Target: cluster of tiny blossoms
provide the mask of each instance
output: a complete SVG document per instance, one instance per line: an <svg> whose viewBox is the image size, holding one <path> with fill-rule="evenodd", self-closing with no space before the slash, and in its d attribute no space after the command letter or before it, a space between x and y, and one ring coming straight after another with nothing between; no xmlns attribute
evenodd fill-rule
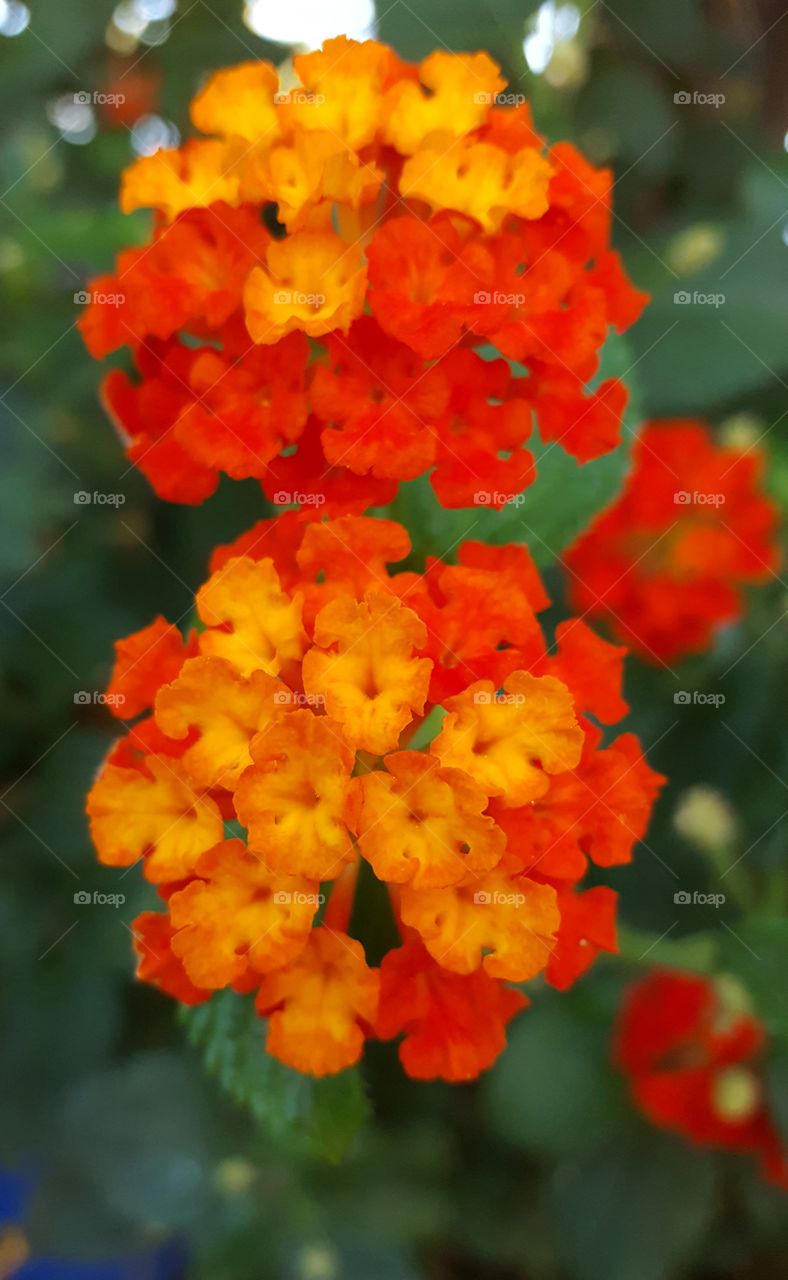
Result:
<svg viewBox="0 0 788 1280"><path fill-rule="evenodd" d="M633 734L602 735L627 712L621 693L623 650L600 639L578 618L560 623L550 649L537 616L550 602L525 548L464 542L453 565L429 560L424 573L391 570L410 553L408 533L393 521L350 515L327 521L291 511L260 524L213 558L212 575L195 597L199 626L185 637L162 619L118 643L108 705L133 722L100 770L87 804L100 860L114 867L141 862L165 905L134 922L140 976L185 1003L203 1002L221 987L255 995L271 1054L301 1071L323 1076L357 1062L366 1038L402 1036L401 1060L412 1077L465 1080L490 1065L505 1044L505 1024L528 1000L515 986L541 974L558 989L569 987L601 951L615 951L616 893L606 886L578 890L591 861L604 868L628 862L662 781L646 764ZM402 941L374 968L364 955L364 923L353 910L361 861L387 889Z"/></svg>
<svg viewBox="0 0 788 1280"><path fill-rule="evenodd" d="M657 969L630 989L617 1022L614 1051L617 1063L628 1079L634 1100L651 1122L678 1133L696 1143L753 1155L766 1178L788 1191L788 1150L764 1082L763 1057L769 1041L764 1026L751 1009L745 992L727 975L714 980L695 974Z"/></svg>
<svg viewBox="0 0 788 1280"><path fill-rule="evenodd" d="M648 662L669 662L710 648L716 628L743 616L745 586L766 581L776 570L779 559L776 536L779 511L762 484L763 456L759 449L717 444L708 426L700 421L678 419L646 423L634 447L634 466L621 496L597 518L562 558L569 572L569 597L573 609L606 625L614 636Z"/></svg>
<svg viewBox="0 0 788 1280"><path fill-rule="evenodd" d="M330 514L357 513L392 500L399 483L428 473L439 502L446 507L471 506L480 490L497 507L532 483L535 463L527 447L534 428L584 462L616 447L627 390L616 378L589 389L607 333L633 324L646 300L628 281L610 241L612 175L594 168L567 142L548 148L534 129L528 107L498 105L505 83L489 56L433 53L418 65L408 64L381 43L338 38L293 60L300 87L282 92L276 68L259 60L216 72L192 102L191 121L203 136L136 161L124 174L122 209L152 208L156 216L151 243L121 253L115 273L95 280L80 324L88 349L99 359L125 345L133 352L136 375L114 370L104 379L103 400L131 458L163 499L197 504L214 492L220 473L259 480L268 498L281 502L295 491L321 499Z"/></svg>

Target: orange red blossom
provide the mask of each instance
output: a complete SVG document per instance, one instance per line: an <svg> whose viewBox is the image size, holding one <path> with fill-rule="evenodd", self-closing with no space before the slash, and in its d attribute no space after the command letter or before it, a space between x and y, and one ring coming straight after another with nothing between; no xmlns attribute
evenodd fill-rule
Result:
<svg viewBox="0 0 788 1280"><path fill-rule="evenodd" d="M765 1176L788 1191L788 1155L766 1095L761 1060L768 1041L764 1026L747 1007L742 991L727 977L713 981L695 974L656 969L629 991L619 1017L615 1039L615 1060L628 1079L636 1104L654 1124L677 1132L696 1143L755 1155Z"/></svg>
<svg viewBox="0 0 788 1280"><path fill-rule="evenodd" d="M185 636L161 618L119 643L109 690L114 713L134 720L111 751L87 799L92 835L102 863L122 868L139 862L163 903L134 922L140 977L190 1005L227 986L254 995L271 1054L299 1070L323 1076L357 1062L366 1038L402 1036L400 1058L412 1077L467 1080L489 1066L504 1046L506 1023L528 1000L516 985L542 974L560 990L571 985L602 951L616 950L616 893L606 886L581 888L590 862L602 869L626 863L645 829L662 780L645 762L635 736L604 731L627 714L620 688L624 650L600 639L579 619L562 622L550 650L537 615L550 603L526 549L464 542L454 564L430 560L423 574L392 568L411 551L407 532L393 521L352 515L320 522L292 512L261 522L234 544L215 552L211 576L196 594L197 626ZM374 965L365 954L364 891L353 909L361 863L365 882L385 885L402 941Z"/></svg>
<svg viewBox="0 0 788 1280"><path fill-rule="evenodd" d="M777 566L777 507L765 494L762 482L763 457L759 450L717 445L707 425L690 419L647 423L635 445L633 469L623 494L591 524L565 555L571 606L586 616L603 621L615 637L650 662L669 662L709 648L718 626L743 615L745 586L766 580Z"/></svg>
<svg viewBox="0 0 788 1280"><path fill-rule="evenodd" d="M609 377L590 390L609 329L624 330L637 319L646 297L630 284L610 243L612 174L592 167L569 142L550 147L534 129L528 106L498 106L505 83L489 55L434 52L417 65L404 62L386 45L338 38L293 60L301 87L281 93L277 71L259 60L214 73L190 104L195 135L181 146L138 159L125 171L121 193L122 210L152 209L155 217L151 240L119 254L115 272L93 281L80 326L89 350L97 359L128 346L136 369L133 378L116 368L103 381L103 400L129 455L162 498L199 504L215 490L220 475L258 479L269 499L313 480L332 514L390 502L399 483L427 473L441 505L467 507L482 490L499 506L534 480L534 461L527 447L534 428L584 463L616 447L627 394L622 381Z"/></svg>

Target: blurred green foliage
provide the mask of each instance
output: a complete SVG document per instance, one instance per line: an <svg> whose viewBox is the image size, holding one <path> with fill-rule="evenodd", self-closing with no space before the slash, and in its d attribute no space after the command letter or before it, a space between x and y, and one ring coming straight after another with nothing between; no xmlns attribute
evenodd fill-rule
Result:
<svg viewBox="0 0 788 1280"><path fill-rule="evenodd" d="M226 485L198 511L164 507L127 463L95 400L100 373L78 341L74 296L122 245L145 236L145 217L122 218L115 205L119 170L132 158L128 127L103 121L87 146L70 145L49 121L58 96L102 87L114 74L104 35L114 6L101 0L41 0L25 33L0 42L0 98L6 130L0 143L3 427L0 443L0 635L2 639L0 835L2 839L0 1128L3 1160L45 1173L30 1229L36 1247L81 1256L110 1254L185 1231L193 1253L192 1275L210 1280L663 1280L681 1276L767 1279L785 1274L788 1247L781 1201L744 1160L721 1159L650 1130L635 1114L609 1059L609 1027L626 981L656 961L736 972L774 1037L767 1079L787 1132L788 1044L784 992L788 955L784 861L788 748L777 709L786 702L785 584L776 579L752 597L749 615L707 655L680 668L684 686L726 691L725 707L674 707L672 674L630 664L631 724L671 783L634 865L609 875L622 895L623 956L599 965L570 996L537 990L533 1008L513 1028L509 1051L476 1087L418 1086L401 1076L393 1046L372 1046L362 1074L323 1089L290 1078L266 1058L242 1002L191 1012L188 1038L166 999L131 982L129 922L152 896L136 877L98 867L87 840L82 799L113 732L108 713L92 699L108 675L112 641L162 612L175 621L185 616L214 544L234 536L266 511L254 484ZM773 494L788 499L785 188L779 81L786 36L766 5L660 0L583 1L579 33L539 77L528 71L521 45L534 8L517 0L379 0L379 34L412 58L438 47L490 49L551 140L567 136L616 172L616 238L637 283L653 293L652 307L610 359L638 388L628 427L644 415L700 413L739 440L763 439ZM241 24L241 4L182 0L164 44L139 47L124 64L161 77L157 110L185 133L187 101L210 69L248 56L287 57ZM506 536L529 540L560 599L560 575L551 560L622 480L629 438L618 454L580 470L554 450L525 505L506 515ZM723 845L690 839L674 825L677 803L699 783L717 790L735 819ZM400 499L421 555L435 548L434 506L415 486ZM676 888L721 891L724 907L673 908ZM119 507L74 503L76 491L120 493ZM74 902L76 892L125 894L119 908ZM680 100L696 92L725 95L721 106ZM677 293L724 302L675 301Z"/></svg>

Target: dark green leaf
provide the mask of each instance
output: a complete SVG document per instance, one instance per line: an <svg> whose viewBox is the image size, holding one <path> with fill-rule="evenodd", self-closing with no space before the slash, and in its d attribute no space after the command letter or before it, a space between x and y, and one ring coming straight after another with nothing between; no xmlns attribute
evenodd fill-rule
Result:
<svg viewBox="0 0 788 1280"><path fill-rule="evenodd" d="M557 1245L572 1276L580 1280L668 1280L699 1245L712 1217L716 1182L714 1157L655 1131L645 1129L620 1142L592 1151L578 1160L558 1167L553 1178L551 1209Z"/></svg>
<svg viewBox="0 0 788 1280"><path fill-rule="evenodd" d="M628 1122L631 1112L620 1081L612 1070L609 1058L609 1035L606 1028L589 1024L565 996L535 1006L512 1026L507 1049L483 1083L483 1099L492 1127L503 1140L531 1150L562 1152L589 1146Z"/></svg>
<svg viewBox="0 0 788 1280"><path fill-rule="evenodd" d="M771 1034L788 1041L788 1003L785 998L785 976L788 971L788 920L780 918L756 917L736 923L735 930L728 932L724 941L722 963L741 980L751 997L756 1013L765 1023Z"/></svg>

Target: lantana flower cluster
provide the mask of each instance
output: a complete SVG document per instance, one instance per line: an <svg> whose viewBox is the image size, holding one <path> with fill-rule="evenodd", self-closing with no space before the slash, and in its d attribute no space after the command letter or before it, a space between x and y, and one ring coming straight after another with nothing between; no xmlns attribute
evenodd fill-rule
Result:
<svg viewBox="0 0 788 1280"><path fill-rule="evenodd" d="M384 44L338 38L293 59L299 86L283 91L275 67L257 60L216 72L191 102L191 119L201 136L135 161L122 179L122 209L155 211L151 242L120 253L115 273L93 281L80 328L94 357L130 347L137 373L114 370L105 378L102 397L129 455L162 498L198 504L215 490L220 474L259 480L268 498L284 503L293 492L318 494L331 515L390 503L399 483L427 473L441 505L470 507L481 490L496 507L534 480L534 462L527 446L535 428L583 463L616 447L627 393L622 381L611 377L590 388L609 329L623 330L637 319L646 297L631 286L611 245L611 172L593 168L569 142L549 147L534 129L528 107L498 105L505 83L489 55L434 52L418 65L405 62Z"/></svg>
<svg viewBox="0 0 788 1280"><path fill-rule="evenodd" d="M550 603L526 549L465 542L453 564L431 559L423 573L392 569L411 552L407 531L392 521L352 515L322 522L288 511L214 553L211 576L196 595L197 624L186 636L161 618L118 644L108 704L131 725L110 752L88 798L92 834L102 863L120 868L139 862L164 903L161 911L145 912L134 922L140 977L190 1005L225 987L254 995L271 1054L304 1073L333 1074L358 1061L366 1038L403 1036L399 1054L409 1075L467 1080L491 1064L504 1045L506 1023L529 1001L516 986L540 975L560 990L570 986L600 952L616 950L616 893L609 887L580 888L590 863L605 869L629 862L663 780L646 763L635 735L607 733L628 711L620 691L624 650L603 640L577 618L559 623L551 649L537 615ZM354 913L356 890L366 879L385 885L402 942L373 966L364 952L364 913Z"/></svg>
<svg viewBox="0 0 788 1280"><path fill-rule="evenodd" d="M762 481L763 455L759 449L717 444L708 426L699 421L679 419L647 423L635 444L633 467L623 494L596 518L564 556L572 608L605 624L612 634L648 662L669 662L711 647L716 627L743 616L745 586L765 581L776 570L779 559L776 537L778 514L776 504L766 496Z"/></svg>
<svg viewBox="0 0 788 1280"><path fill-rule="evenodd" d="M722 976L714 981L697 974L657 969L634 986L628 993L617 1024L614 1057L629 1081L635 1102L653 1123L678 1133L698 1144L755 1155L765 1176L788 1191L788 1152L766 1095L762 1060L768 1041L765 1027L750 1009L744 992L733 979Z"/></svg>

